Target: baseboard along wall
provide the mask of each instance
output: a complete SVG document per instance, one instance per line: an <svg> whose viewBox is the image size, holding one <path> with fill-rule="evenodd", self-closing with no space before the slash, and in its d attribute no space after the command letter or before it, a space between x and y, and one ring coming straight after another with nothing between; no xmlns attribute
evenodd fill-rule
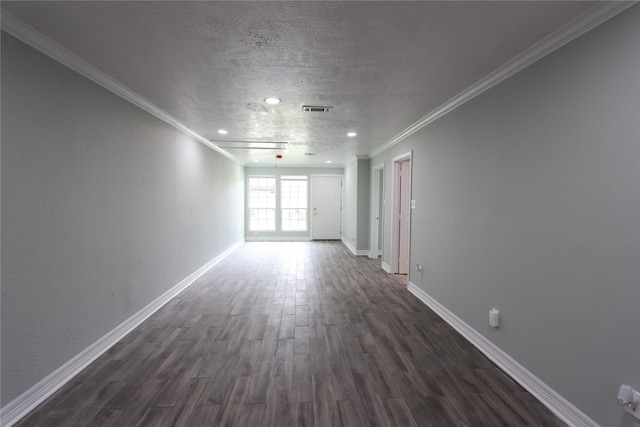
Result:
<svg viewBox="0 0 640 427"><path fill-rule="evenodd" d="M598 427L598 424L543 382L494 344L414 284L409 281L408 290L443 319L486 356L506 373L534 396L559 418L570 426L581 427Z"/></svg>
<svg viewBox="0 0 640 427"><path fill-rule="evenodd" d="M243 240L238 242L188 276L179 283L98 340L53 372L1 409L0 420L0 426L9 427L17 422L72 379L90 364L130 332L167 303L195 282L200 277L243 244Z"/></svg>

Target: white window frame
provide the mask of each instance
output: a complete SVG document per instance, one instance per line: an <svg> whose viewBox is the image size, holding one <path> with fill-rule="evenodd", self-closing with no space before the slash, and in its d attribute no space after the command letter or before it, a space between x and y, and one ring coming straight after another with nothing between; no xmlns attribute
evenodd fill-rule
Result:
<svg viewBox="0 0 640 427"><path fill-rule="evenodd" d="M249 231L276 231L277 225L277 220L276 215L278 203L277 182L277 177L274 175L252 175L248 177L247 183L249 224ZM255 206L251 203L257 201L252 196L252 180L267 179L273 180L273 206L270 206L269 203L261 203L258 198L258 206ZM256 226L252 217L255 211L258 216L262 216L265 218L258 218L258 221L266 222L267 228L260 227L254 228ZM269 187L265 185L265 191L269 191ZM264 201L269 201L267 196Z"/></svg>
<svg viewBox="0 0 640 427"><path fill-rule="evenodd" d="M309 231L309 218L308 214L309 198L309 179L308 175L282 175L280 178L279 204L280 216L280 231L284 232ZM290 182L304 182L304 194L303 203L299 203L294 206L292 206L285 202L296 200L291 198L285 199L284 194L285 184ZM285 223L290 222L289 217L291 216L285 215L285 211L298 211L298 216L302 212L304 224L303 228L289 228L285 227ZM296 219L296 223L301 223L302 220Z"/></svg>

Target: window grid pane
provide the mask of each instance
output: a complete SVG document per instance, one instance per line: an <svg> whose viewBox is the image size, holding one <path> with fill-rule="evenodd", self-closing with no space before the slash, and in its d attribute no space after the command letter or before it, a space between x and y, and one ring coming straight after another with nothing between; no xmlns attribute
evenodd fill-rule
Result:
<svg viewBox="0 0 640 427"><path fill-rule="evenodd" d="M249 177L249 206L250 220L249 229L252 231L271 231L275 230L276 187L276 182L275 177Z"/></svg>
<svg viewBox="0 0 640 427"><path fill-rule="evenodd" d="M306 176L289 176L281 178L281 227L283 231L307 231L307 207L308 203L307 199L308 185L308 181Z"/></svg>

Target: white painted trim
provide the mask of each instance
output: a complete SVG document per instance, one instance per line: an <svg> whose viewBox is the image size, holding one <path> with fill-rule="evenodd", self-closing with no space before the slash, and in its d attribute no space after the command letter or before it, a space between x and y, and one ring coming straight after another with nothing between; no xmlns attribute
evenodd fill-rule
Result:
<svg viewBox="0 0 640 427"><path fill-rule="evenodd" d="M379 255L379 242L380 244L379 227L380 221L383 221L383 215L380 214L379 209L381 199L383 196L380 191L380 172L384 170L384 163L371 167L371 181L370 204L370 252L369 256L376 259ZM385 227L383 223L381 227Z"/></svg>
<svg viewBox="0 0 640 427"><path fill-rule="evenodd" d="M355 246L348 241L343 235L341 239L341 240L345 246L349 249L350 252L357 256L369 256L370 251L368 250L357 250Z"/></svg>
<svg viewBox="0 0 640 427"><path fill-rule="evenodd" d="M346 236L342 236L341 239L342 243L355 255L357 255L357 251L356 247L351 244L345 237Z"/></svg>
<svg viewBox="0 0 640 427"><path fill-rule="evenodd" d="M310 241L312 240L310 236L247 236L244 241L250 242L269 241L276 242L299 241Z"/></svg>
<svg viewBox="0 0 640 427"><path fill-rule="evenodd" d="M244 165L238 159L199 134L189 128L177 119L143 97L92 65L36 30L2 8L2 30L28 45L45 54L76 72L163 121L181 131L239 164Z"/></svg>
<svg viewBox="0 0 640 427"><path fill-rule="evenodd" d="M63 386L90 364L145 320L176 296L188 287L209 270L242 245L245 241L239 241L190 275L128 319L112 330L15 399L2 408L0 418L0 426L10 427L21 419L46 399Z"/></svg>
<svg viewBox="0 0 640 427"><path fill-rule="evenodd" d="M563 421L571 426L597 427L598 424L543 382L494 344L414 284L409 281L408 290L435 312L462 335L472 344L528 391Z"/></svg>
<svg viewBox="0 0 640 427"><path fill-rule="evenodd" d="M391 254L390 263L391 273L395 274L399 272L398 262L399 254L399 242L395 239L399 239L398 235L399 231L395 229L399 220L398 213L400 207L398 199L400 190L397 179L398 171L398 166L402 161L409 160L410 168L410 179L409 183L410 189L410 194L412 194L413 159L412 150L392 158L391 164L391 225L390 230ZM409 267L411 264L410 260L411 220L414 212L410 212L409 230L408 234L409 254Z"/></svg>
<svg viewBox="0 0 640 427"><path fill-rule="evenodd" d="M383 261L381 261L381 267L385 272L389 273L391 272L391 268L389 264L388 264Z"/></svg>
<svg viewBox="0 0 640 427"><path fill-rule="evenodd" d="M556 50L635 4L635 1L612 2L606 1L592 7L553 33L538 42L451 99L420 119L379 147L369 154L373 158L434 121L450 112L540 59Z"/></svg>

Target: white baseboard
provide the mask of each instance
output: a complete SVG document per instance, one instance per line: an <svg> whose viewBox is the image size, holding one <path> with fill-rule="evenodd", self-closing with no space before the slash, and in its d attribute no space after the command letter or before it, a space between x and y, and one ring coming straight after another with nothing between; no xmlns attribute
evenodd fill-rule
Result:
<svg viewBox="0 0 640 427"><path fill-rule="evenodd" d="M390 273L391 271L391 266L383 261L381 263L381 267L385 272Z"/></svg>
<svg viewBox="0 0 640 427"><path fill-rule="evenodd" d="M343 236L342 236L341 240L346 247L355 255L357 255L357 251L355 247Z"/></svg>
<svg viewBox="0 0 640 427"><path fill-rule="evenodd" d="M408 290L435 312L469 341L491 360L555 414L559 418L571 426L597 427L599 425L535 376L506 353L427 294L409 281Z"/></svg>
<svg viewBox="0 0 640 427"><path fill-rule="evenodd" d="M359 256L368 256L370 252L367 250L357 250L344 236L340 239L345 245L354 255Z"/></svg>
<svg viewBox="0 0 640 427"><path fill-rule="evenodd" d="M244 243L244 241L239 241L190 275L179 283L98 340L1 409L0 420L0 425L4 427L10 427L24 417L32 410L64 385L141 323L193 283L205 273Z"/></svg>
<svg viewBox="0 0 640 427"><path fill-rule="evenodd" d="M310 241L312 240L310 236L246 236L244 240L248 242L265 241L274 241L278 242L283 241L281 242L294 241Z"/></svg>

